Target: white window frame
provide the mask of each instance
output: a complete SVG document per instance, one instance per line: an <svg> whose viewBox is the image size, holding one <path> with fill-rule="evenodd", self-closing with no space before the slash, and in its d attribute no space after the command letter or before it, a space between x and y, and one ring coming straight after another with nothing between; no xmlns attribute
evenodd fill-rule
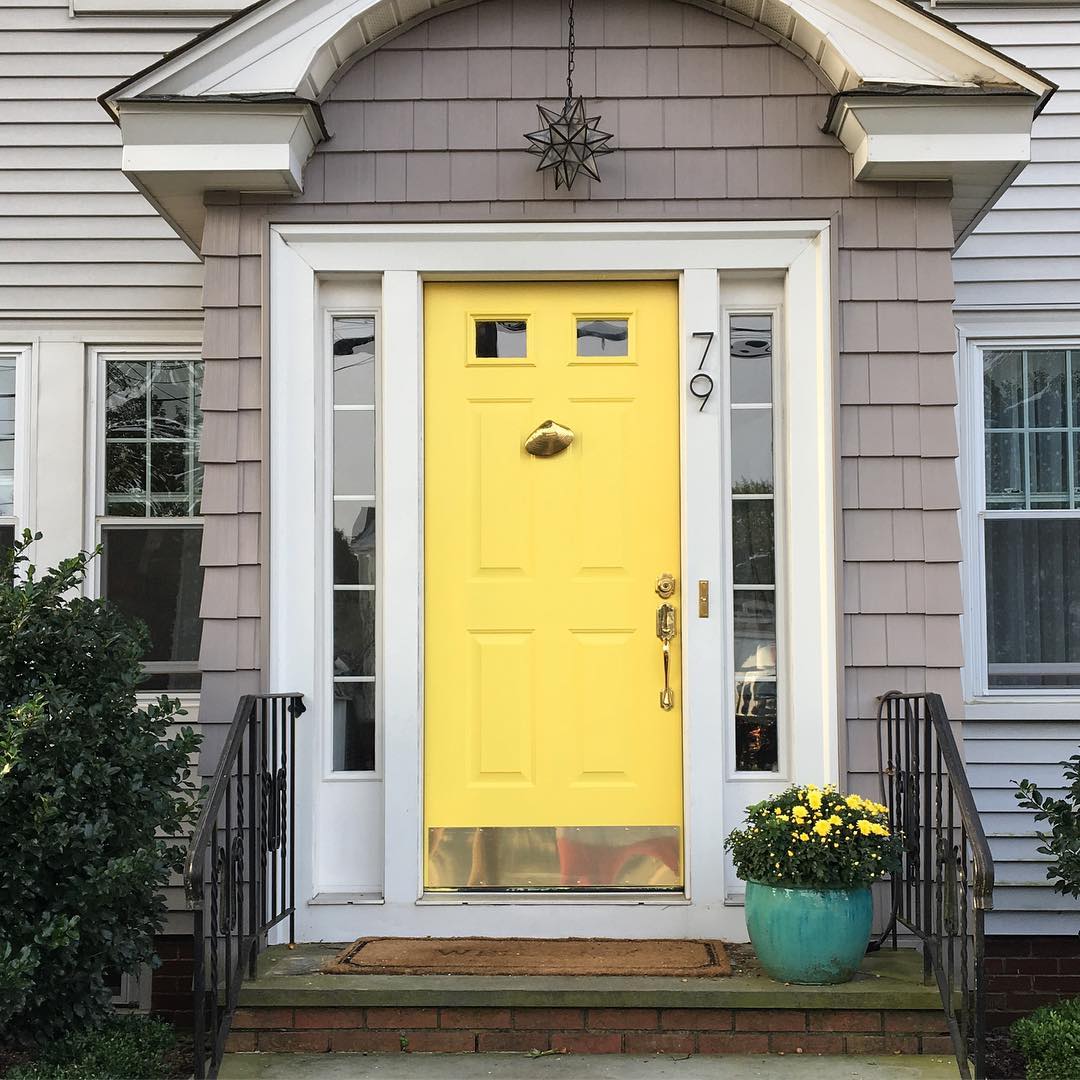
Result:
<svg viewBox="0 0 1080 1080"><path fill-rule="evenodd" d="M16 372L15 399L15 434L13 511L11 515L0 516L0 525L13 527L15 539L19 539L24 529L34 530L32 467L33 459L31 438L33 402L36 398L36 384L32 345L0 344L0 357L14 359Z"/></svg>
<svg viewBox="0 0 1080 1080"><path fill-rule="evenodd" d="M971 316L958 329L958 374L961 445L961 505L964 666L962 672L966 719L1074 719L1080 688L989 687L985 566L985 446L983 353L988 350L1080 349L1080 311L1055 313L1053 319L1039 319L1039 313L979 317ZM1051 514L1055 519L1080 519L1080 510L1033 510L995 511L994 519L1037 519Z"/></svg>
<svg viewBox="0 0 1080 1080"><path fill-rule="evenodd" d="M814 221L435 224L288 224L270 228L270 391L270 608L269 677L271 684L315 695L322 677L313 645L318 631L310 599L319 587L310 523L318 517L310 447L317 445L314 373L325 363L325 329L318 312L321 283L355 275L381 280L383 376L380 390L384 536L378 578L386 603L381 624L384 736L385 816L383 828L382 903L364 912L369 932L396 935L521 932L518 904L531 903L530 934L592 936L617 929L630 935L741 934L741 912L715 920L726 899L722 836L731 825L715 775L725 767L726 714L731 711L721 660L731 654L716 600L710 620L695 619L696 582L708 578L718 590L730 561L721 515L719 394L706 409L707 422L682 431L683 483L708 475L710 488L702 498L683 499L683 633L687 871L685 898L432 898L423 892L422 768L423 754L423 472L423 283L444 279L664 277L681 281L680 355L684 418L699 405L685 387L700 354L689 343L692 331L721 331L721 275L766 271L783 279L784 393L802 406L790 412L776 458L786 461L788 522L806 542L788 546L789 640L812 640L818 647L789 652L784 665L788 694L799 706L788 755L795 780L837 782L843 754L842 659L839 649L836 381L832 336L830 220ZM324 756L317 744L297 745L298 808L316 841L298 854L299 932L304 940L343 940L355 932L351 881L327 881L323 847L364 837L366 825L352 817L327 818L319 808L342 803L323 781ZM721 378L719 357L706 366ZM721 677L698 678L707 669Z"/></svg>
<svg viewBox="0 0 1080 1080"><path fill-rule="evenodd" d="M115 517L104 514L105 486L105 365L108 360L120 357L147 360L168 356L186 359L203 364L200 347L190 344L135 345L125 344L114 346L94 346L89 349L89 371L87 403L87 477L92 479L91 498L87 500L86 534L93 549L102 544L102 528L145 528L148 523L165 528L204 527L203 516L181 518ZM101 596L102 580L102 558L95 558L89 565L84 585L86 595ZM200 697L199 689L166 692L186 704L197 705ZM162 691L140 691L139 698L156 699ZM199 669L197 659L192 670L197 673Z"/></svg>

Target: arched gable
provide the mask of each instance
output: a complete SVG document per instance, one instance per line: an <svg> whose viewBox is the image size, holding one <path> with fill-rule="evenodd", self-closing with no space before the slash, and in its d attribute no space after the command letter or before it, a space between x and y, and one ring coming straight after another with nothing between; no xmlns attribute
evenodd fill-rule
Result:
<svg viewBox="0 0 1080 1080"><path fill-rule="evenodd" d="M1031 120L1054 88L1048 81L904 0L677 0L660 5L641 0L620 11L618 27L589 27L587 9L579 12L579 43L614 35L661 47L675 19L723 17L750 27L801 59L834 94L827 125L852 155L858 180L952 179L960 185L963 200L956 233L962 237L1029 159ZM201 232L203 193L215 189L294 193L303 190L303 165L327 134L319 107L337 80L356 63L427 20L471 5L455 0L264 0L103 96L103 102L123 127L125 172L194 247ZM523 4L512 31L537 47L562 48L565 29L560 5Z"/></svg>

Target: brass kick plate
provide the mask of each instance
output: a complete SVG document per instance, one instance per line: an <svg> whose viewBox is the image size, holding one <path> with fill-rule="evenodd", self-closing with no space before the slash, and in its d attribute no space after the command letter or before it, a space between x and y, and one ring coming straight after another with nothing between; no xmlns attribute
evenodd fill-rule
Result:
<svg viewBox="0 0 1080 1080"><path fill-rule="evenodd" d="M699 580L698 585L698 614L700 618L709 618L709 584L708 580Z"/></svg>

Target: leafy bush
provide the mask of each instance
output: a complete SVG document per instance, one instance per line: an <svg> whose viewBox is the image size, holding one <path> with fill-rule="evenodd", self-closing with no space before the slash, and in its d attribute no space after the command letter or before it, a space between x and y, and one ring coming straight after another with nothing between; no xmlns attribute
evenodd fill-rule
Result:
<svg viewBox="0 0 1080 1080"><path fill-rule="evenodd" d="M857 795L842 795L831 784L823 788L792 786L780 794L748 807L744 827L731 831L724 844L732 853L736 870L741 878L769 885L811 888L851 888L872 882L897 865L900 846L887 827L887 808Z"/></svg>
<svg viewBox="0 0 1080 1080"><path fill-rule="evenodd" d="M98 1029L76 1033L50 1045L35 1063L14 1068L7 1073L6 1080L145 1080L155 1080L170 1075L166 1056L175 1044L175 1034L170 1026L159 1019L142 1016L114 1017Z"/></svg>
<svg viewBox="0 0 1080 1080"><path fill-rule="evenodd" d="M1080 997L1041 1008L1014 1023L1010 1032L1014 1043L1027 1059L1027 1080L1080 1080Z"/></svg>
<svg viewBox="0 0 1080 1080"><path fill-rule="evenodd" d="M24 552L33 539L27 532L0 568L0 913L0 1035L24 1041L48 1039L98 1022L108 1014L110 997L103 975L108 970L131 972L153 958L152 939L166 914L161 889L182 860L183 849L175 840L192 817L197 794L187 764L199 741L188 727L170 739L166 731L182 712L178 702L164 698L142 710L135 699L146 632L102 601L77 595L91 557L82 552L39 577Z"/></svg>
<svg viewBox="0 0 1080 1080"><path fill-rule="evenodd" d="M1053 884L1054 891L1080 898L1080 753L1063 764L1065 781L1068 785L1064 799L1056 799L1044 795L1036 784L1026 779L1019 782L1017 796L1019 804L1026 809L1035 810L1036 821L1047 821L1050 826L1050 833L1038 833L1043 843L1037 850L1052 860L1045 874Z"/></svg>

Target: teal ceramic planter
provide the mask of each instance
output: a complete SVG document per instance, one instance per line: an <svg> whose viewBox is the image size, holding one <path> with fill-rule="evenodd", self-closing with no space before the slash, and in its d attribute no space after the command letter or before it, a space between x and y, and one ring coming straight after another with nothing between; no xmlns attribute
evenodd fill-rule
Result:
<svg viewBox="0 0 1080 1080"><path fill-rule="evenodd" d="M871 888L820 890L771 886L750 881L746 888L745 913L749 934L762 968L773 979L789 983L822 985L849 981L858 970L868 944L872 919Z"/></svg>

